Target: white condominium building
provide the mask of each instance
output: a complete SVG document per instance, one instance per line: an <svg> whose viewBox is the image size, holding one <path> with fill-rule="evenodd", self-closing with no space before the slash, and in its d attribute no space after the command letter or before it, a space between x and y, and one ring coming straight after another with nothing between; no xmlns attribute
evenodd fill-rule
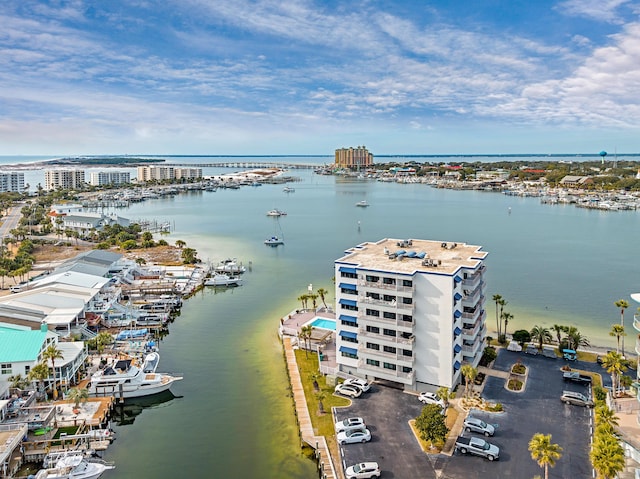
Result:
<svg viewBox="0 0 640 479"><path fill-rule="evenodd" d="M486 330L484 260L487 255L479 246L440 241L384 239L375 243L367 242L347 250L345 255L335 261L337 327L336 325L337 359L340 371L369 379L385 380L400 384L406 390L432 389L443 386L453 388L462 380L460 370L462 365L468 363L477 366L483 353Z"/></svg>
<svg viewBox="0 0 640 479"><path fill-rule="evenodd" d="M130 177L130 173L121 171L102 171L98 172L92 172L90 175L90 184L95 186L110 185L114 185L127 184L131 182Z"/></svg>
<svg viewBox="0 0 640 479"><path fill-rule="evenodd" d="M74 169L70 170L62 169L54 169L52 170L45 170L45 190L68 189L82 189L85 185L85 171L80 169Z"/></svg>
<svg viewBox="0 0 640 479"><path fill-rule="evenodd" d="M169 166L141 166L137 168L137 178L138 182L157 181L179 179L193 179L202 178L202 168L184 168Z"/></svg>
<svg viewBox="0 0 640 479"><path fill-rule="evenodd" d="M15 192L22 193L25 185L24 176L24 172L8 172L4 173L0 173L0 192Z"/></svg>

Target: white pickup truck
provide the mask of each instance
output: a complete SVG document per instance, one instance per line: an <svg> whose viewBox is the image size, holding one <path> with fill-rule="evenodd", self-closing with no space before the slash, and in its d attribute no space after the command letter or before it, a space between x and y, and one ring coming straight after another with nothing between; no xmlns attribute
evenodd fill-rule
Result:
<svg viewBox="0 0 640 479"><path fill-rule="evenodd" d="M499 454L500 452L498 447L489 443L483 439L475 437L469 437L459 436L456 441L455 448L463 454L472 454L484 457L491 461L499 459Z"/></svg>

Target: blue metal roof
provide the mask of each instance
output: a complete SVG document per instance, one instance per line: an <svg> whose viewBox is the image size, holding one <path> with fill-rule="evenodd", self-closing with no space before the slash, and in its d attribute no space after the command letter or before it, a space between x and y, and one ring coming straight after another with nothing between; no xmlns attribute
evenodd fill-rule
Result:
<svg viewBox="0 0 640 479"><path fill-rule="evenodd" d="M454 366L453 364L454 370L459 370L461 366L461 363L459 361L455 361Z"/></svg>
<svg viewBox="0 0 640 479"><path fill-rule="evenodd" d="M454 296L454 298L456 301L460 301L458 300L462 299L462 295L460 293L456 292Z"/></svg>
<svg viewBox="0 0 640 479"><path fill-rule="evenodd" d="M462 277L461 279L457 274L454 278L454 280L457 284L458 283L462 281Z"/></svg>
<svg viewBox="0 0 640 479"><path fill-rule="evenodd" d="M460 352L462 349L463 348L459 345L457 343L454 347L454 351L456 354Z"/></svg>
<svg viewBox="0 0 640 479"><path fill-rule="evenodd" d="M459 311L457 309L454 313L454 317L456 318L460 318L462 315L463 314Z"/></svg>
<svg viewBox="0 0 640 479"><path fill-rule="evenodd" d="M343 314L339 316L339 320L351 323L357 323L357 318L353 316Z"/></svg>
<svg viewBox="0 0 640 479"><path fill-rule="evenodd" d="M353 332L345 331L340 331L339 334L341 337L352 338L350 339L355 339L357 338L357 334Z"/></svg>
<svg viewBox="0 0 640 479"><path fill-rule="evenodd" d="M37 361L40 352L46 337L47 332L39 330L24 330L5 327L0 327L0 363L5 363L29 361Z"/></svg>
<svg viewBox="0 0 640 479"><path fill-rule="evenodd" d="M456 336L460 335L462 331L461 328L457 327L456 327L453 332L454 332L455 337Z"/></svg>
<svg viewBox="0 0 640 479"><path fill-rule="evenodd" d="M356 285L348 283L340 283L339 286L341 289L356 290Z"/></svg>
<svg viewBox="0 0 640 479"><path fill-rule="evenodd" d="M340 272L350 273L355 274L357 273L356 268L345 267L341 266L339 269Z"/></svg>
<svg viewBox="0 0 640 479"><path fill-rule="evenodd" d="M345 346L341 346L340 348L340 352L342 352L353 355L357 355L357 349L351 348Z"/></svg>
<svg viewBox="0 0 640 479"><path fill-rule="evenodd" d="M353 300L345 299L340 299L339 302L340 304L350 306L357 306L357 301Z"/></svg>

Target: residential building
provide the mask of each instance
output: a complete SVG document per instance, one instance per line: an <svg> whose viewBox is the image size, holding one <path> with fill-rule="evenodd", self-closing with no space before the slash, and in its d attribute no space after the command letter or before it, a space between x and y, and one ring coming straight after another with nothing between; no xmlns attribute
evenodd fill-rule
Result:
<svg viewBox="0 0 640 479"><path fill-rule="evenodd" d="M44 190L69 189L82 189L85 185L85 171L80 169L73 169L69 170L65 169L54 169L50 170L45 170L45 183Z"/></svg>
<svg viewBox="0 0 640 479"><path fill-rule="evenodd" d="M24 172L2 172L0 175L0 192L12 192L23 193L25 185L24 176Z"/></svg>
<svg viewBox="0 0 640 479"><path fill-rule="evenodd" d="M95 186L112 185L117 185L128 184L131 182L130 173L122 171L100 171L98 172L92 172L90 175L90 184Z"/></svg>
<svg viewBox="0 0 640 479"><path fill-rule="evenodd" d="M174 170L176 179L199 179L203 177L202 168L175 168Z"/></svg>
<svg viewBox="0 0 640 479"><path fill-rule="evenodd" d="M487 254L478 246L442 241L384 239L377 242L366 242L347 250L344 256L335 261L337 327L336 332L337 359L339 370L345 373L367 378L393 382L407 390L435 389L442 386L452 388L462 381L460 367L467 363L477 367L483 352L486 332L484 261Z"/></svg>
<svg viewBox="0 0 640 479"><path fill-rule="evenodd" d="M139 183L151 181L155 181L170 180L175 179L175 171L174 167L164 166L138 166L137 169L137 180Z"/></svg>
<svg viewBox="0 0 640 479"><path fill-rule="evenodd" d="M63 231L71 230L84 236L93 230L97 231L108 225L113 225L118 224L127 228L130 224L130 220L114 214L94 213L92 212L83 211L76 214L67 214L56 217L63 220L61 227Z"/></svg>
<svg viewBox="0 0 640 479"><path fill-rule="evenodd" d="M365 168L373 165L373 154L368 151L364 146L359 146L355 148L351 147L338 149L335 150L335 166L341 168L350 168L354 169Z"/></svg>

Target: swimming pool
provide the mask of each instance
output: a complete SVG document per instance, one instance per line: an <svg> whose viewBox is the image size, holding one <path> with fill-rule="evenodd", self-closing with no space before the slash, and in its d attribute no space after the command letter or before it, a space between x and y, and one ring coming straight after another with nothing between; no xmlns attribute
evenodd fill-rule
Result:
<svg viewBox="0 0 640 479"><path fill-rule="evenodd" d="M336 329L336 321L331 319L316 317L305 325L310 325L315 328L328 330L335 331Z"/></svg>

